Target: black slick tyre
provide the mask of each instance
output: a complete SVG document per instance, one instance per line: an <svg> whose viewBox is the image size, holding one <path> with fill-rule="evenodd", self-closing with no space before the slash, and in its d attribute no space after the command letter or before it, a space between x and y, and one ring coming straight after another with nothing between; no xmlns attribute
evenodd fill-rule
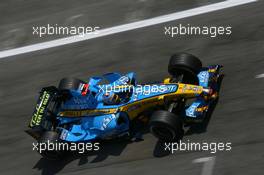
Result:
<svg viewBox="0 0 264 175"><path fill-rule="evenodd" d="M38 141L39 147L38 152L45 158L53 160L60 159L63 155L63 151L61 150L56 149L56 147L55 145L59 143L59 134L57 132L51 131L47 131L45 132L44 132L40 139ZM41 148L43 149L40 149Z"/></svg>
<svg viewBox="0 0 264 175"><path fill-rule="evenodd" d="M76 78L63 78L60 82L58 86L58 89L61 90L77 90L79 87L81 83L85 83L85 82Z"/></svg>
<svg viewBox="0 0 264 175"><path fill-rule="evenodd" d="M177 79L177 78L181 77L181 78L180 82L184 83L197 84L198 82L198 80L197 75L202 68L202 62L195 56L191 54L185 53L178 53L173 55L172 55L169 61L168 70L168 71L173 77Z"/></svg>
<svg viewBox="0 0 264 175"><path fill-rule="evenodd" d="M158 110L160 111L155 111L152 115L150 119L149 126L150 124L150 132L156 137L160 140L165 141L176 141L180 139L182 137L183 133L182 122L179 116L175 115L175 114L168 111L162 110Z"/></svg>

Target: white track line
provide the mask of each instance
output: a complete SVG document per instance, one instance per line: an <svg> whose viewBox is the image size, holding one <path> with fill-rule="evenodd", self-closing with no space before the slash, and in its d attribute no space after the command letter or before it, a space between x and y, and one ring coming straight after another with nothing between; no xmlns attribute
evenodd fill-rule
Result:
<svg viewBox="0 0 264 175"><path fill-rule="evenodd" d="M112 27L100 30L98 34L87 34L80 36L72 36L54 40L26 46L8 50L2 51L0 53L0 59L11 56L37 51L41 50L60 46L78 42L96 38L114 34L141 28L158 24L185 18L198 15L207 13L219 10L237 6L249 3L255 2L258 0L227 0L227 1L216 3L195 8L183 11L170 14L157 17L127 24Z"/></svg>
<svg viewBox="0 0 264 175"><path fill-rule="evenodd" d="M256 75L255 78L264 78L264 74L258 74L260 75Z"/></svg>

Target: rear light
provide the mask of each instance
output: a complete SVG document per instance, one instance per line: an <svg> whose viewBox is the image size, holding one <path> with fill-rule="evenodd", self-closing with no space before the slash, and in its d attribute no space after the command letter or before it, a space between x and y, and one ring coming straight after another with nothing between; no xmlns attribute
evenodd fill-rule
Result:
<svg viewBox="0 0 264 175"><path fill-rule="evenodd" d="M84 84L82 89L81 93L84 97L89 91L88 92L89 84Z"/></svg>

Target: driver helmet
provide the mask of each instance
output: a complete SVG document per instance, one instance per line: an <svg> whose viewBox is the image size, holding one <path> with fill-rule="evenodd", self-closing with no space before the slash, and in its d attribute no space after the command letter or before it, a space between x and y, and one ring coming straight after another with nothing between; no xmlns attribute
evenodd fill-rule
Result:
<svg viewBox="0 0 264 175"><path fill-rule="evenodd" d="M105 93L103 96L103 101L105 104L112 105L120 103L120 97L116 94L112 92L108 92L110 93Z"/></svg>

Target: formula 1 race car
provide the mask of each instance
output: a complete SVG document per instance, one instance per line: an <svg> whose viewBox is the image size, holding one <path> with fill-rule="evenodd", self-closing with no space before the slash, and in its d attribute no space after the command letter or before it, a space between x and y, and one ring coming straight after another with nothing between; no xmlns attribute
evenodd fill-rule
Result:
<svg viewBox="0 0 264 175"><path fill-rule="evenodd" d="M184 53L179 53L172 56L169 61L168 70L171 76L158 83L142 84L138 84L134 72L125 75L121 75L117 73L110 73L106 74L101 77L91 77L88 82L83 81L75 78L65 78L61 80L58 87L50 86L42 89L35 109L31 120L29 124L29 128L26 132L41 142L51 141L68 142L91 142L95 140L103 140L108 139L121 138L125 135L131 136L132 122L139 120L143 120L147 122L151 133L159 139L166 141L174 141L181 138L183 134L183 124L190 122L201 122L205 117L211 103L217 99L219 88L218 84L220 65L214 65L206 67L202 67L201 61L196 57L190 54Z"/></svg>

